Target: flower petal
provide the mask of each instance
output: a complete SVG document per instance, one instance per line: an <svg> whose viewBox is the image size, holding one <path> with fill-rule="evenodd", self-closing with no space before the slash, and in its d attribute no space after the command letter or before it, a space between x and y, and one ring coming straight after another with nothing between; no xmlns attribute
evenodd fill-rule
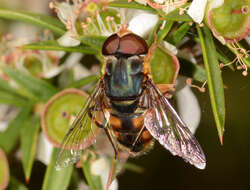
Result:
<svg viewBox="0 0 250 190"><path fill-rule="evenodd" d="M192 91L190 87L191 86L186 85L185 87L180 90L176 93L177 103L177 104L179 111L181 117L187 125L192 133L194 134L199 124L201 116L201 112L200 107L198 101L196 97Z"/></svg>
<svg viewBox="0 0 250 190"><path fill-rule="evenodd" d="M36 155L36 159L40 160L40 161L46 165L48 165L50 161L51 153L52 155L53 146L47 139L42 132L39 136L37 150Z"/></svg>
<svg viewBox="0 0 250 190"><path fill-rule="evenodd" d="M206 4L207 4L207 0L194 0L190 6L187 12L188 14L195 22L200 23L202 22L205 12Z"/></svg>
<svg viewBox="0 0 250 190"><path fill-rule="evenodd" d="M62 46L69 47L77 46L80 45L80 41L76 39L72 38L72 34L71 31L69 31L67 32L56 41Z"/></svg>
<svg viewBox="0 0 250 190"><path fill-rule="evenodd" d="M142 4L146 6L147 5L147 1L145 0L135 0L137 3Z"/></svg>
<svg viewBox="0 0 250 190"><path fill-rule="evenodd" d="M136 12L132 19L130 20L128 29L134 33L140 36L145 38L150 32L154 27L158 21L158 16L154 14L149 13L145 11L136 11Z"/></svg>
<svg viewBox="0 0 250 190"><path fill-rule="evenodd" d="M176 47L176 46L173 45L165 41L163 41L163 45L166 49L172 53L172 54L177 55L178 51Z"/></svg>
<svg viewBox="0 0 250 190"><path fill-rule="evenodd" d="M57 3L55 6L57 10L58 8L57 14L58 18L65 24L67 24L67 21L71 18L74 13L74 7L71 5L67 3L63 2L61 3Z"/></svg>

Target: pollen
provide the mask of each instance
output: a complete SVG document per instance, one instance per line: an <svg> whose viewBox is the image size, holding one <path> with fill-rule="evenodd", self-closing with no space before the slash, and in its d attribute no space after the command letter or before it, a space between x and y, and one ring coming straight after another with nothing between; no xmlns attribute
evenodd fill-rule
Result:
<svg viewBox="0 0 250 190"><path fill-rule="evenodd" d="M158 2L160 1L154 0L153 1L153 2L150 0L146 0L146 3L150 6L155 9L163 9L167 8L167 10L171 7L177 8L183 5L188 1L186 0L165 0Z"/></svg>
<svg viewBox="0 0 250 190"><path fill-rule="evenodd" d="M87 5L86 10L92 13L96 12L98 8L96 4L92 2Z"/></svg>
<svg viewBox="0 0 250 190"><path fill-rule="evenodd" d="M52 9L54 9L54 2L50 2L49 4L49 8Z"/></svg>

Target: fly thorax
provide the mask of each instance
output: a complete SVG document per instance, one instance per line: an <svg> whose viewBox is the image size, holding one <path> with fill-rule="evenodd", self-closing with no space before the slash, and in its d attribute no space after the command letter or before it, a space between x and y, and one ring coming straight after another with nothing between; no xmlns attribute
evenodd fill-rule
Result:
<svg viewBox="0 0 250 190"><path fill-rule="evenodd" d="M144 76L143 71L143 59L139 56L132 56L128 57L124 56L110 56L107 60L107 62L105 70L105 87L106 95L112 99L112 98L118 100L136 99L140 94L142 90L142 84Z"/></svg>

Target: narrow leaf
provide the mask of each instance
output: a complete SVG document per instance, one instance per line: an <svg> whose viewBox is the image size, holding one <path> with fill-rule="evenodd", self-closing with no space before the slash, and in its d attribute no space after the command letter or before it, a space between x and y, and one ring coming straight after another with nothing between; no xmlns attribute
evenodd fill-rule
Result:
<svg viewBox="0 0 250 190"><path fill-rule="evenodd" d="M165 26L163 24L164 21L161 21L160 19L151 32L149 38L147 42L149 47L152 45L155 39L155 34L157 34L157 40L159 44L167 35L171 29L173 24L173 21L166 21ZM163 26L164 26L164 28L160 28Z"/></svg>
<svg viewBox="0 0 250 190"><path fill-rule="evenodd" d="M4 91L0 89L1 90L0 93L0 103L5 104L11 105L19 107L21 107L27 104L27 99L24 98L20 96L19 95Z"/></svg>
<svg viewBox="0 0 250 190"><path fill-rule="evenodd" d="M90 154L88 154L87 159L83 162L82 160L82 165L83 171L91 190L103 190L102 181L101 182L101 177L97 175L95 175L91 172L91 168L92 162L91 163L92 155Z"/></svg>
<svg viewBox="0 0 250 190"><path fill-rule="evenodd" d="M8 186L8 190L28 190L28 188L13 176L11 176L9 185Z"/></svg>
<svg viewBox="0 0 250 190"><path fill-rule="evenodd" d="M166 23L163 29L160 29L157 35L158 41L159 44L167 35L171 29L173 24L173 21L166 21Z"/></svg>
<svg viewBox="0 0 250 190"><path fill-rule="evenodd" d="M90 83L98 80L98 76L96 75L90 75L92 76L88 76L81 79L73 82L68 85L67 88L79 88L84 86Z"/></svg>
<svg viewBox="0 0 250 190"><path fill-rule="evenodd" d="M173 31L172 35L166 40L170 43L174 45L178 44L181 41L188 31L190 27L189 23L186 23L182 24L174 33Z"/></svg>
<svg viewBox="0 0 250 190"><path fill-rule="evenodd" d="M22 46L23 49L41 50L52 50L59 51L72 52L76 52L90 54L96 54L97 52L96 50L90 47L83 45L82 45L75 47L68 47L60 46L56 40L51 40L47 41L42 41L37 43L27 44Z"/></svg>
<svg viewBox="0 0 250 190"><path fill-rule="evenodd" d="M0 147L7 153L9 153L13 147L14 147L18 140L18 138L22 128L23 128L24 124L27 119L30 112L33 104L30 102L28 102L26 106L21 110L14 120L11 121L8 127L5 131L0 133Z"/></svg>
<svg viewBox="0 0 250 190"><path fill-rule="evenodd" d="M144 171L145 173L145 168L142 167L131 162L127 162L126 164L125 162L124 169L140 174L142 174Z"/></svg>
<svg viewBox="0 0 250 190"><path fill-rule="evenodd" d="M9 92L13 94L17 93L16 92L16 89L10 86L7 81L0 78L0 90L5 90L3 91Z"/></svg>
<svg viewBox="0 0 250 190"><path fill-rule="evenodd" d="M82 43L91 47L99 51L100 52L101 52L103 44L106 39L106 37L102 36L83 36L79 37L79 39Z"/></svg>
<svg viewBox="0 0 250 190"><path fill-rule="evenodd" d="M2 67L2 70L11 78L23 88L28 92L30 93L39 100L43 102L45 102L58 91L50 84L44 81L27 74L14 69L12 69L8 67Z"/></svg>
<svg viewBox="0 0 250 190"><path fill-rule="evenodd" d="M112 1L114 2L110 2L108 5L109 7L124 8L129 8L136 9L145 10L153 12L157 12L154 9L149 6L147 6L137 3L133 1L128 3L128 1Z"/></svg>
<svg viewBox="0 0 250 190"><path fill-rule="evenodd" d="M201 44L201 45L206 73L208 84L210 98L213 112L218 132L221 143L222 145L223 141L223 136L225 120L225 105L224 94L223 83L220 69L219 64L217 59L216 50L211 33L208 28L209 27L205 26L201 28L197 25L197 28Z"/></svg>
<svg viewBox="0 0 250 190"><path fill-rule="evenodd" d="M24 126L21 137L21 144L22 158L22 162L26 180L28 182L30 177L33 164L36 151L37 142L40 125L40 119L38 118L32 118L28 119Z"/></svg>
<svg viewBox="0 0 250 190"><path fill-rule="evenodd" d="M180 21L191 22L192 20L192 18L187 14L186 13L181 15L179 12L179 9L178 8L174 10L167 14L165 12L164 13L162 9L158 9L157 11L159 15L160 14L165 20L170 21L170 20L173 21Z"/></svg>
<svg viewBox="0 0 250 190"><path fill-rule="evenodd" d="M222 64L227 65L229 62L230 64L230 61L225 55L221 53L217 50L217 55L218 59ZM228 66L231 70L235 71L235 70L232 64L228 65Z"/></svg>
<svg viewBox="0 0 250 190"><path fill-rule="evenodd" d="M178 57L180 64L180 74L191 78L199 82L200 82L204 83L207 79L206 74L206 72L204 68L197 64L195 64L185 59Z"/></svg>
<svg viewBox="0 0 250 190"><path fill-rule="evenodd" d="M28 23L33 24L39 26L43 28L49 29L54 33L58 35L62 35L64 34L66 30L65 27L59 20L49 16L35 13L31 13L23 11L19 11L4 9L0 9L0 18L2 18L14 20Z"/></svg>
<svg viewBox="0 0 250 190"><path fill-rule="evenodd" d="M9 168L9 164L4 151L2 151L1 147L0 149L0 189L4 189L8 186L9 180L9 172L10 174Z"/></svg>
<svg viewBox="0 0 250 190"><path fill-rule="evenodd" d="M55 167L55 163L56 155L58 151L58 149L54 148L51 158L50 163L47 168L46 171L42 187L42 190L66 190L69 185L73 169L73 166L67 167L57 171Z"/></svg>

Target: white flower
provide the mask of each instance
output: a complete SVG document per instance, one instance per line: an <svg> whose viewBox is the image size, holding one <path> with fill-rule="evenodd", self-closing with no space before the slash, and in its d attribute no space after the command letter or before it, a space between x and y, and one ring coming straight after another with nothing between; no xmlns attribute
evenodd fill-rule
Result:
<svg viewBox="0 0 250 190"><path fill-rule="evenodd" d="M58 43L63 46L76 46L80 44L80 41L76 38L82 35L97 35L108 36L115 32L117 32L119 24L116 21L115 17L118 18L118 9L103 7L109 0L91 1L93 0L86 1L78 0L74 0L72 5L68 2L59 3L55 3L54 7L56 10L58 17L65 25L68 31L60 38L58 39ZM105 11L112 11L112 13L117 12L117 15L110 14L104 18L104 16L102 13ZM78 29L77 26L81 26Z"/></svg>
<svg viewBox="0 0 250 190"><path fill-rule="evenodd" d="M161 10L167 14L175 9L180 7L186 3L188 1L186 0L154 0L150 1L144 0L135 0L136 2L141 4L145 5L149 4L148 5L155 9L163 9Z"/></svg>
<svg viewBox="0 0 250 190"><path fill-rule="evenodd" d="M61 46L70 47L76 46L80 45L80 41L74 38L72 32L73 31L67 31L64 35L60 37L57 41Z"/></svg>
<svg viewBox="0 0 250 190"><path fill-rule="evenodd" d="M199 125L201 116L201 110L198 101L196 97L192 91L190 86L186 85L186 78L184 77L178 77L177 85L177 89L179 85L179 88L176 94L177 101L177 105L179 112L180 116L187 125L191 132L194 134L196 130Z"/></svg>
<svg viewBox="0 0 250 190"><path fill-rule="evenodd" d="M53 68L49 70L45 73L44 72L44 77L46 78L50 78L57 75L63 71L63 70L73 68L76 64L80 62L80 60L83 56L83 54L79 53L72 53L67 59L64 64L60 65L61 66L56 66Z"/></svg>
<svg viewBox="0 0 250 190"><path fill-rule="evenodd" d="M190 6L187 12L190 17L196 22L200 24L202 21L205 14L206 4L207 6L207 0L193 0L193 1Z"/></svg>
<svg viewBox="0 0 250 190"><path fill-rule="evenodd" d="M62 21L61 22L65 24L68 31L62 36L57 40L60 45L63 46L69 47L74 46L78 46L80 43L81 42L73 37L76 37L78 35L75 26L75 24L77 17L76 11L78 10L78 2L75 0L74 0L72 4L64 2L60 3L56 3L55 6L58 18Z"/></svg>
<svg viewBox="0 0 250 190"><path fill-rule="evenodd" d="M51 153L52 155L53 146L47 139L44 135L43 133L40 133L38 140L38 142L36 152L36 159L37 159L46 165L48 165L50 163Z"/></svg>
<svg viewBox="0 0 250 190"><path fill-rule="evenodd" d="M101 177L103 189L107 188L106 187L109 176L110 168L110 160L104 157L101 157L93 162L91 166L91 174L93 175L97 175ZM109 190L118 190L118 182L116 178L111 184Z"/></svg>
<svg viewBox="0 0 250 190"><path fill-rule="evenodd" d="M137 10L132 13L130 11L130 15L131 13L133 17L131 19L128 23L129 23L129 25L128 29L134 33L144 38L148 36L151 31L155 26L157 24L158 20L159 19L157 15L144 11Z"/></svg>
<svg viewBox="0 0 250 190"><path fill-rule="evenodd" d="M142 4L146 6L147 5L147 1L145 0L135 0L137 3Z"/></svg>
<svg viewBox="0 0 250 190"><path fill-rule="evenodd" d="M178 51L178 49L176 48L177 47L165 41L162 41L163 46L174 55L177 55Z"/></svg>
<svg viewBox="0 0 250 190"><path fill-rule="evenodd" d="M1 132L5 131L8 127L9 122L17 115L18 111L18 109L14 107L7 105L0 104L0 132Z"/></svg>

